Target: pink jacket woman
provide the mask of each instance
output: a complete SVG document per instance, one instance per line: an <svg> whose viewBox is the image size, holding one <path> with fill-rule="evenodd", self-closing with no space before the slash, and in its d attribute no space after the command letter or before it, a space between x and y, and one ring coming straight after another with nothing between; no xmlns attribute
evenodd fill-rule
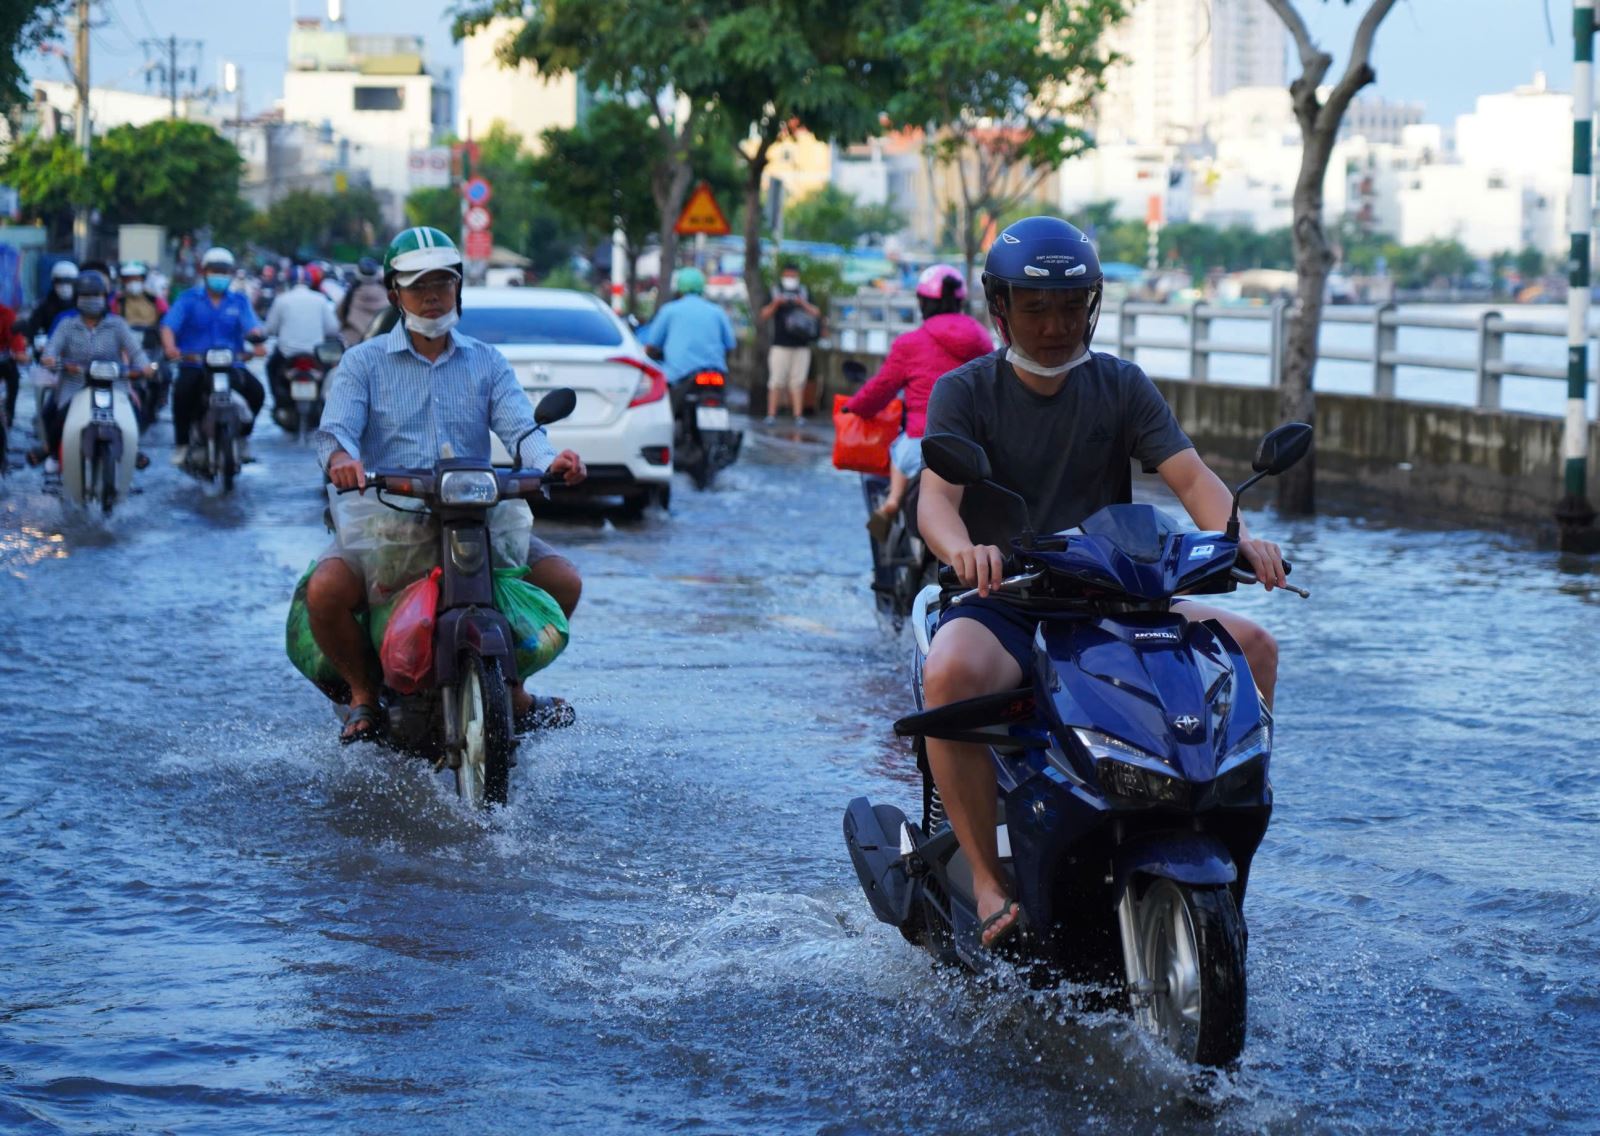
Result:
<svg viewBox="0 0 1600 1136"><path fill-rule="evenodd" d="M933 388L938 378L971 360L996 349L990 334L978 321L964 314L947 313L929 316L920 327L897 338L879 371L848 401L846 409L867 418L877 414L903 390L906 409L905 435L919 439L925 432L927 406Z"/></svg>

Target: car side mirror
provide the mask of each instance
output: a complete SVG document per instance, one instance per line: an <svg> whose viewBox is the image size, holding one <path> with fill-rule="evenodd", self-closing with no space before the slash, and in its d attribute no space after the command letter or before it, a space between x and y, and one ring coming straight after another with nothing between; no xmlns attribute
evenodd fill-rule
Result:
<svg viewBox="0 0 1600 1136"><path fill-rule="evenodd" d="M564 419L572 414L576 406L576 393L570 388L557 388L543 396L535 409L535 420L541 426L546 426Z"/></svg>
<svg viewBox="0 0 1600 1136"><path fill-rule="evenodd" d="M990 463L982 447L970 439L947 433L927 435L923 440L923 456L926 466L946 481L954 485L969 486L988 481L992 474Z"/></svg>
<svg viewBox="0 0 1600 1136"><path fill-rule="evenodd" d="M1261 440L1252 463L1253 470L1258 473L1273 476L1281 474L1299 462L1309 451L1313 436L1313 428L1306 423L1290 422L1276 428L1270 432Z"/></svg>

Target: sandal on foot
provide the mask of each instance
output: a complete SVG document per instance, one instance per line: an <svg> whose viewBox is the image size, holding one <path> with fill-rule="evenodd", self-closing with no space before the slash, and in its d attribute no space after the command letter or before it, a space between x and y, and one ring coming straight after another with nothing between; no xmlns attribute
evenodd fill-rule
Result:
<svg viewBox="0 0 1600 1136"><path fill-rule="evenodd" d="M996 949L1022 930L1025 914L1019 902L1013 899L1008 901L1001 909L981 922L979 929L981 945L988 950ZM986 938L992 927L1007 916L1013 913L1014 917L1011 922L994 934L993 938Z"/></svg>
<svg viewBox="0 0 1600 1136"><path fill-rule="evenodd" d="M892 525L892 515L881 510L875 510L869 515L866 524L870 537L876 542L881 544L886 542Z"/></svg>
<svg viewBox="0 0 1600 1136"><path fill-rule="evenodd" d="M374 704L364 703L351 706L350 711L339 736L340 745L348 745L363 741L377 741L383 730L383 718L381 708Z"/></svg>
<svg viewBox="0 0 1600 1136"><path fill-rule="evenodd" d="M570 727L576 722L575 710L567 700L556 697L532 696L533 700L527 709L515 715L513 725L518 735L540 729L554 729Z"/></svg>

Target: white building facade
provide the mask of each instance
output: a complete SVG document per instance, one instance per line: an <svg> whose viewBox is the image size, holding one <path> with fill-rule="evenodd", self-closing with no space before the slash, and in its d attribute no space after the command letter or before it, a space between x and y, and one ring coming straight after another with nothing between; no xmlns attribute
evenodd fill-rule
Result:
<svg viewBox="0 0 1600 1136"><path fill-rule="evenodd" d="M515 68L508 67L496 56L500 44L517 30L517 22L500 17L462 41L463 67L458 89L455 128L459 138L483 138L497 122L519 135L530 152L538 152L540 134L551 128L570 129L579 122L587 105L587 98L573 73L548 78L526 61Z"/></svg>

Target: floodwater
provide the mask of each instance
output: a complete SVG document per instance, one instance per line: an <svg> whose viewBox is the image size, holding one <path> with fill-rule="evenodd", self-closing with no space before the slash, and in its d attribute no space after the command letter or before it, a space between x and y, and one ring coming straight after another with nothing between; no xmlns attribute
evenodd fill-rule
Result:
<svg viewBox="0 0 1600 1136"><path fill-rule="evenodd" d="M1284 542L1313 598L1240 593L1233 602L1277 632L1282 645L1276 815L1251 877L1250 1033L1241 1069L1205 1094L1117 1017L1074 1014L1059 1001L941 971L868 912L841 842L842 807L858 792L910 808L918 799L910 758L888 725L906 707L907 642L892 639L871 614L859 492L815 438L758 431L712 493L678 485L673 510L626 526L579 514L540 523L587 577L571 648L539 681L577 703L580 725L523 745L508 807L486 821L462 811L443 777L369 747L339 748L328 707L283 657L283 620L292 583L324 542L313 460L287 440L267 436L231 500L209 495L158 460L110 526L69 517L29 470L13 473L0 496L0 740L0 1131L23 1133L500 1132L895 1133L1595 1131L1600 1124L1600 817L1594 688L1600 669L1600 571L1486 532L1421 533L1337 519L1251 522Z"/></svg>

